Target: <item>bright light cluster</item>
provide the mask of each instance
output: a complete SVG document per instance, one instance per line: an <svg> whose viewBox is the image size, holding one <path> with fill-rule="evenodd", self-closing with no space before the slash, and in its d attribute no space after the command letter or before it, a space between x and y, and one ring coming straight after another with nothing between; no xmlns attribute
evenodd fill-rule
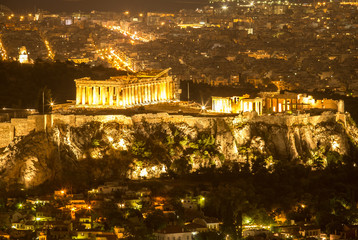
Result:
<svg viewBox="0 0 358 240"><path fill-rule="evenodd" d="M0 37L0 55L2 59L3 60L7 60L8 56L7 58L7 54L2 42L1 38L1 34Z"/></svg>
<svg viewBox="0 0 358 240"><path fill-rule="evenodd" d="M122 52L117 50L117 51L112 48L104 48L106 49L98 50L97 51L97 52L102 59L106 59L113 65L111 66L117 69L126 70L128 70L134 72L136 71L133 69L131 60Z"/></svg>
<svg viewBox="0 0 358 240"><path fill-rule="evenodd" d="M129 37L133 40L147 43L148 42L151 40L144 38L137 35L137 32L131 33L123 29L119 26L109 26L108 28L112 30L117 31L124 35Z"/></svg>
<svg viewBox="0 0 358 240"><path fill-rule="evenodd" d="M52 60L54 60L54 54L52 50L48 41L46 39L44 42L48 52L48 58Z"/></svg>

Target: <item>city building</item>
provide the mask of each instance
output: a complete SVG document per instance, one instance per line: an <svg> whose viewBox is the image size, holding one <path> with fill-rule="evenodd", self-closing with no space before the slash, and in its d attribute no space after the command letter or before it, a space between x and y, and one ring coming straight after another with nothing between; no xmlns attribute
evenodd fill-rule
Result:
<svg viewBox="0 0 358 240"><path fill-rule="evenodd" d="M212 110L213 112L224 113L230 113L251 112L258 112L256 113L260 115L262 114L263 106L263 99L261 98L250 98L250 96L246 94L242 96L224 97L212 97Z"/></svg>
<svg viewBox="0 0 358 240"><path fill-rule="evenodd" d="M185 230L184 227L178 226L167 226L166 228L154 233L155 239L160 240L165 240L170 239L177 240L181 239L182 240L191 240L193 239L192 234L192 232L188 231Z"/></svg>
<svg viewBox="0 0 358 240"><path fill-rule="evenodd" d="M114 77L107 80L92 80L89 78L76 79L76 105L79 107L107 107L126 108L126 107L150 104L154 103L175 101L179 99L178 85L172 77L168 75L169 69L167 69L159 73L155 72L144 72L133 75Z"/></svg>
<svg viewBox="0 0 358 240"><path fill-rule="evenodd" d="M29 59L27 50L25 46L22 46L19 51L19 59L18 59L20 63L28 63L30 62Z"/></svg>
<svg viewBox="0 0 358 240"><path fill-rule="evenodd" d="M300 111L312 109L320 109L335 110L342 113L344 112L344 100L338 100L326 99L318 100L314 99L311 95L302 94L287 92L283 93L275 92L273 93L259 93L264 100L264 107L266 111L271 112L279 112L296 111Z"/></svg>

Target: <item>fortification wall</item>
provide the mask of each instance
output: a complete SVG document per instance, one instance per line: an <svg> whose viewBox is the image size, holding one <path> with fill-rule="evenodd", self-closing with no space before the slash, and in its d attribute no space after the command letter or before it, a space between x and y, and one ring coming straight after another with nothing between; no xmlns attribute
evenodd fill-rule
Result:
<svg viewBox="0 0 358 240"><path fill-rule="evenodd" d="M78 127L84 124L95 121L106 123L107 122L116 122L123 125L132 126L144 120L145 121L152 124L157 124L163 122L177 124L184 123L192 127L196 127L200 129L211 129L216 123L218 118L225 120L227 122L236 123L252 121L253 122L259 122L267 124L282 125L290 126L295 125L305 125L310 124L315 125L323 122L340 120L345 122L345 114L335 114L327 112L317 116L311 116L308 114L296 115L279 115L273 116L265 115L259 117L253 114L246 114L241 116L231 117L201 117L178 115L170 115L166 113L150 114L140 114L130 117L122 115L99 115L95 116L79 115L63 115L59 114L47 115L31 115L26 118L13 118L10 123L0 123L0 148L6 147L17 137L25 136L32 131L44 131L58 125L64 124L73 127Z"/></svg>
<svg viewBox="0 0 358 240"><path fill-rule="evenodd" d="M166 123L174 123L172 124L184 123L190 126L191 127L206 128L210 127L212 123L216 118L217 117L196 117L192 116L176 115L170 115L166 113L162 113L158 114L141 114L135 115L131 118L134 124L143 121L143 120L149 123L155 124L163 122Z"/></svg>
<svg viewBox="0 0 358 240"><path fill-rule="evenodd" d="M310 116L309 114L293 115L282 115L270 116L268 115L262 116L252 119L253 122L258 122L273 125L282 125L286 126L301 125L309 125L307 124L316 125L325 122L336 121L337 117L337 114L335 114L328 112L324 112L323 114L314 116Z"/></svg>
<svg viewBox="0 0 358 240"><path fill-rule="evenodd" d="M0 123L0 148L5 147L11 143L13 141L14 137L14 126L9 123Z"/></svg>
<svg viewBox="0 0 358 240"><path fill-rule="evenodd" d="M26 118L12 118L10 123L14 128L14 136L24 136L30 133L28 126L28 119Z"/></svg>

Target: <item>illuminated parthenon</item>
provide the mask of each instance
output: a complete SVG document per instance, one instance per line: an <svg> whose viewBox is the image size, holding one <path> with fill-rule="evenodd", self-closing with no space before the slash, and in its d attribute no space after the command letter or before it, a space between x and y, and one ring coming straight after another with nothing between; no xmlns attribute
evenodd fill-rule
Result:
<svg viewBox="0 0 358 240"><path fill-rule="evenodd" d="M101 107L113 107L124 108L133 106L172 101L178 99L177 86L172 77L168 75L170 68L159 73L138 73L135 75L128 76L112 77L107 80L92 80L89 78L76 79L76 106Z"/></svg>

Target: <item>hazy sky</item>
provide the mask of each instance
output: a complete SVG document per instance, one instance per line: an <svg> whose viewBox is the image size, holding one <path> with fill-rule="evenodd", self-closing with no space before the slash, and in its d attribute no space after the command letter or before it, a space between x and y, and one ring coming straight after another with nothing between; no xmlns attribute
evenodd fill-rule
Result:
<svg viewBox="0 0 358 240"><path fill-rule="evenodd" d="M106 11L121 11L125 10L140 11L152 11L156 10L160 11L177 10L184 8L194 8L202 6L209 1L207 0L0 0L0 4L2 4L8 7L14 11L14 12L33 11L35 7L53 12L64 11L76 11L80 10L85 11L95 10Z"/></svg>

